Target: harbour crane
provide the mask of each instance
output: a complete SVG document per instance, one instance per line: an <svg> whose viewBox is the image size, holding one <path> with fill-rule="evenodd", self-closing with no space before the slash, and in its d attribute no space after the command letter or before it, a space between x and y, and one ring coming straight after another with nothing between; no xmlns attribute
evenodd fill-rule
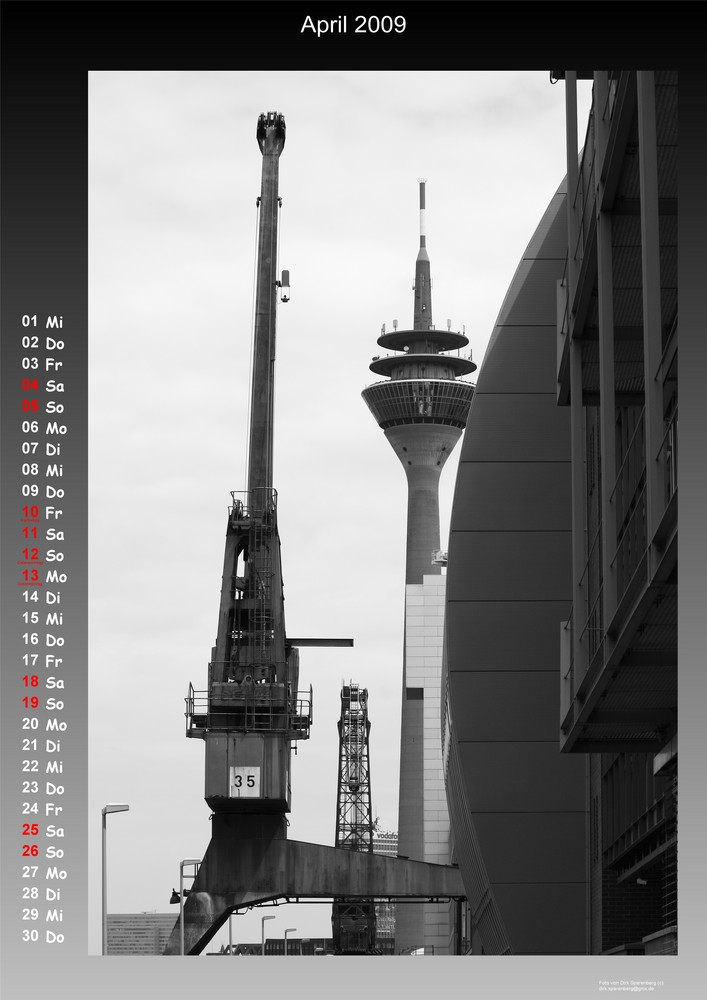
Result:
<svg viewBox="0 0 707 1000"><path fill-rule="evenodd" d="M438 899L464 898L459 869L286 839L291 805L290 764L293 743L309 738L312 719L312 691L299 692L299 648L306 646L353 646L352 639L292 638L286 634L276 491L273 486L273 449L275 342L278 292L290 285L286 271L278 277L279 159L285 143L285 119L277 111L260 114L255 135L262 155L261 191L258 201L259 217L247 491L232 494L226 524L225 551L216 638L208 668L206 690L196 690L190 683L186 700L186 736L205 741L205 799L211 810L211 838L164 954L199 954L232 913L269 903L318 899Z"/></svg>

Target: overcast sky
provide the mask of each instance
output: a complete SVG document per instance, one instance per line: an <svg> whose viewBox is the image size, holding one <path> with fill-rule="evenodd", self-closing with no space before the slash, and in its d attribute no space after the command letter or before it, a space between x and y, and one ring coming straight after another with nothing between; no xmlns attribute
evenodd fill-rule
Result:
<svg viewBox="0 0 707 1000"><path fill-rule="evenodd" d="M229 491L244 490L256 221L262 159L255 138L257 118L264 110L284 113L288 133L280 164L280 268L291 271L291 300L279 308L274 483L278 496L288 635L353 637L354 649L301 649L300 685L314 688L314 726L293 760L290 838L324 844L334 843L341 683L353 680L369 690L372 808L384 829L396 830L404 595L406 483L402 468L359 394L379 377L368 371L382 323L412 326L414 264L418 245L418 179L427 179L427 245L431 261L434 323L465 330L478 365L519 260L565 171L564 84L551 85L548 72L115 72L90 75L90 738L91 952L100 953L100 808L108 802L129 802L130 812L109 818L109 911L167 911L182 859L202 857L211 836L204 796L204 744L184 736L184 701L189 683L203 690L217 619ZM233 924L234 941L260 941L262 912L275 913L268 936L330 936L330 907L294 905L240 916ZM442 545L446 543L459 445L441 477ZM580 114L581 144L590 99L584 86Z"/></svg>

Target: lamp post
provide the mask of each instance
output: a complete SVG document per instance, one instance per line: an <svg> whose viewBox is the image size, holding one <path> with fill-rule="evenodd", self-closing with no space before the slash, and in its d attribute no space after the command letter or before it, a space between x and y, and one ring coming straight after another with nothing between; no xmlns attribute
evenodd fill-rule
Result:
<svg viewBox="0 0 707 1000"><path fill-rule="evenodd" d="M106 820L107 814L129 810L129 805L125 804L107 804L102 809L102 954L107 955L108 948L107 945L107 863L106 840Z"/></svg>
<svg viewBox="0 0 707 1000"><path fill-rule="evenodd" d="M264 958L265 954L265 930L264 925L266 920L270 920L275 919L275 915L266 915L261 918L261 954Z"/></svg>
<svg viewBox="0 0 707 1000"><path fill-rule="evenodd" d="M287 928L284 932L284 954L286 958L288 954L287 945L287 937L288 933L292 931L296 931L296 928Z"/></svg>
<svg viewBox="0 0 707 1000"><path fill-rule="evenodd" d="M180 910L180 955L184 956L185 941L184 926L184 867L188 865L200 866L201 859L185 859L180 862L180 892L179 896ZM195 878L197 873L196 867L192 878Z"/></svg>

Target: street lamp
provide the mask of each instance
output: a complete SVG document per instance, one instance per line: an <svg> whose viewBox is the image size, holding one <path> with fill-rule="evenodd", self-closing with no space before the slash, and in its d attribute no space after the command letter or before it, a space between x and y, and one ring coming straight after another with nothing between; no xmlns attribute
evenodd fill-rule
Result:
<svg viewBox="0 0 707 1000"><path fill-rule="evenodd" d="M102 809L102 954L106 956L108 951L107 942L107 868L106 845L106 816L110 813L120 812L129 810L129 805L125 804L107 804Z"/></svg>
<svg viewBox="0 0 707 1000"><path fill-rule="evenodd" d="M184 928L184 867L188 865L200 866L201 859L185 859L180 862L180 892L179 896L180 910L180 955L184 956L185 939ZM197 871L196 867L192 878L196 877Z"/></svg>
<svg viewBox="0 0 707 1000"><path fill-rule="evenodd" d="M287 938L288 932L296 931L296 928L287 928L284 932L284 954L286 958L288 954L287 945Z"/></svg>
<svg viewBox="0 0 707 1000"><path fill-rule="evenodd" d="M265 957L265 933L264 924L266 920L270 920L275 919L275 915L266 915L261 918L261 955Z"/></svg>

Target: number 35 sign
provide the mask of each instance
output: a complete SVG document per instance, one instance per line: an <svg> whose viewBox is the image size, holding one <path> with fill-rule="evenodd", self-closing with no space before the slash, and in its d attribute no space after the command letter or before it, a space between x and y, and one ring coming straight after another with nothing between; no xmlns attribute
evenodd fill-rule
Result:
<svg viewBox="0 0 707 1000"><path fill-rule="evenodd" d="M236 766L230 767L230 778L229 797L260 797L260 767Z"/></svg>

